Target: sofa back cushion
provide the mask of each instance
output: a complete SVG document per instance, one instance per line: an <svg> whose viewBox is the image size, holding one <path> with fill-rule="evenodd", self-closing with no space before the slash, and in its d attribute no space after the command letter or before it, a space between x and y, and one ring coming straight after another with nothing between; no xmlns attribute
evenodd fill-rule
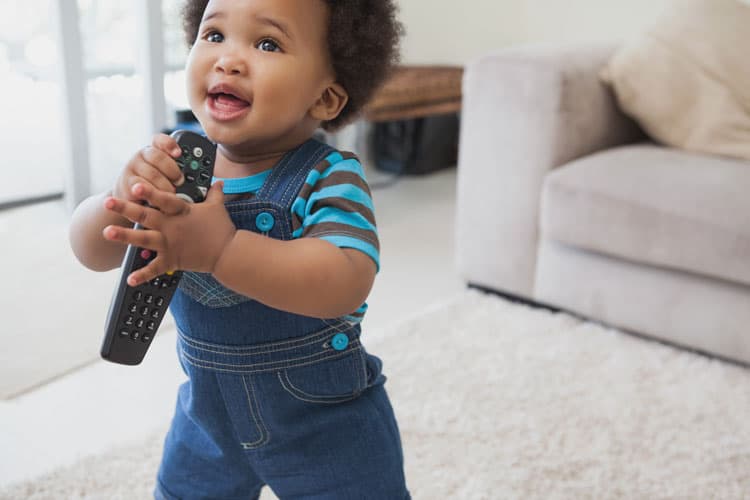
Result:
<svg viewBox="0 0 750 500"><path fill-rule="evenodd" d="M717 154L750 160L750 6L746 0L680 0L668 8L649 29L637 38L623 45L614 55L602 72L602 79L612 86L622 110L636 120L649 135L662 143L691 151Z"/></svg>

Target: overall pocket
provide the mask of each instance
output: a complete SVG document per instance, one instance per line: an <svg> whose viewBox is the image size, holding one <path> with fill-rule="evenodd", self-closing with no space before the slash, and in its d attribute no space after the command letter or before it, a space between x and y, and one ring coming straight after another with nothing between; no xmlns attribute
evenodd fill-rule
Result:
<svg viewBox="0 0 750 500"><path fill-rule="evenodd" d="M283 389L297 400L309 403L324 404L335 404L355 399L367 388L368 378L365 354L363 349L358 345L339 357L329 358L306 365L289 368L277 372L277 377Z"/></svg>

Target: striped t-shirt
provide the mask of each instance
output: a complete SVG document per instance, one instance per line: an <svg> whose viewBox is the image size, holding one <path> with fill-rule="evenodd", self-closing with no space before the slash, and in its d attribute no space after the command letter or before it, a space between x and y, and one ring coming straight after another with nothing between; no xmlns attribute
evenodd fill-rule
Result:
<svg viewBox="0 0 750 500"><path fill-rule="evenodd" d="M359 250L369 256L379 271L379 243L370 189L366 181L363 168L353 153L335 151L317 164L309 173L291 209L293 238L313 237L322 239L342 248L351 248ZM366 303L344 319L351 322L360 322L368 308ZM257 175L259 181L254 191L245 191L246 195L251 195L260 188L262 181L271 171L267 171Z"/></svg>

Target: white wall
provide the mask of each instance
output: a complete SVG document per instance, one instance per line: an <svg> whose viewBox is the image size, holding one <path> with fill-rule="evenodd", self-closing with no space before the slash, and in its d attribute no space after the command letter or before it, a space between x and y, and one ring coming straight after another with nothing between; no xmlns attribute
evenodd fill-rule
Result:
<svg viewBox="0 0 750 500"><path fill-rule="evenodd" d="M523 16L522 9L523 0L399 0L400 16L406 28L406 37L403 42L403 62L421 64L462 64L473 56L516 41L520 35L518 19Z"/></svg>
<svg viewBox="0 0 750 500"><path fill-rule="evenodd" d="M403 46L403 62L415 64L463 64L480 55L511 44L527 42L570 42L592 40L620 40L636 34L653 20L670 0L422 0L399 0L402 20L407 31Z"/></svg>

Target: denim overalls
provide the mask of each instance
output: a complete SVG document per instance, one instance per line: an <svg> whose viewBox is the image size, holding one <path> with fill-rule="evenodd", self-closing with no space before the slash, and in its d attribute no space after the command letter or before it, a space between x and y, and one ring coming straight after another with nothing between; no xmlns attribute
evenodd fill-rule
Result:
<svg viewBox="0 0 750 500"><path fill-rule="evenodd" d="M280 499L383 500L410 498L405 485L402 450L397 423L383 385L385 381L379 358L368 354L360 342L360 326L338 319L317 319L275 310L225 288L207 274L185 273L170 306L178 328L178 354L189 381L180 386L174 419L166 439L155 495L156 499L256 499L263 485L269 485ZM253 199L227 202L226 206L237 229L253 230L284 241L292 238L291 207L310 170L334 150L312 139L286 154L273 170Z"/></svg>

